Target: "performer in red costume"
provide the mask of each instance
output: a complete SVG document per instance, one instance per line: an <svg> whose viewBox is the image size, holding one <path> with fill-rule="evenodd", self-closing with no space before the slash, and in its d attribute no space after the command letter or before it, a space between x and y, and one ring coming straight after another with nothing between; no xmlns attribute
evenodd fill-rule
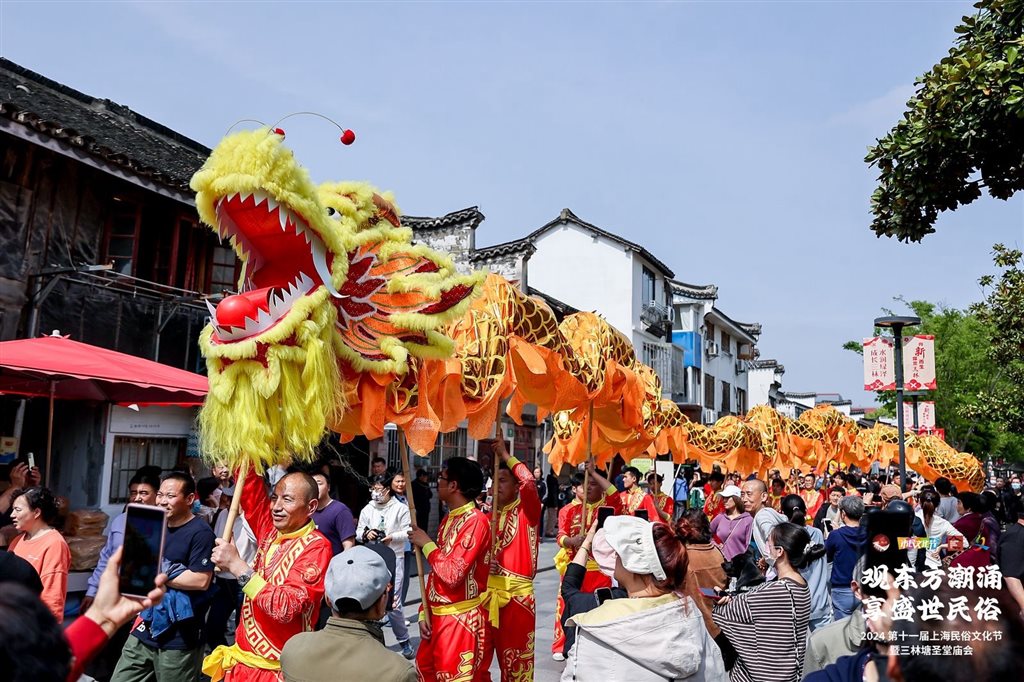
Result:
<svg viewBox="0 0 1024 682"><path fill-rule="evenodd" d="M233 646L218 646L204 661L203 672L215 682L223 678L228 682L277 682L283 679L280 669L280 654L286 642L297 633L312 630L324 593L324 576L332 556L331 543L316 530L312 519L319 495L317 484L309 475L293 472L280 479L269 498L263 479L253 474L247 476L242 490L241 508L259 543L254 565L250 567L239 555L234 545L217 538L212 558L216 566L236 576L245 596Z"/></svg>
<svg viewBox="0 0 1024 682"><path fill-rule="evenodd" d="M663 476L652 471L647 474L647 480L654 504L662 521L669 524L673 523L674 506L675 504L673 498L669 495L662 492Z"/></svg>
<svg viewBox="0 0 1024 682"><path fill-rule="evenodd" d="M534 658L536 621L533 582L536 573L540 523L543 510L534 479L527 466L509 454L503 441L496 441L495 450L501 461L496 478L496 497L499 513L495 546L496 558L491 562L488 583L488 608L491 628L490 647L497 652L502 682L531 682L534 678ZM484 661L491 661L490 650Z"/></svg>
<svg viewBox="0 0 1024 682"><path fill-rule="evenodd" d="M807 517L808 521L807 525L811 525L825 498L820 491L816 490L814 487L816 477L812 472L802 476L802 488L799 493L800 496L804 501L807 508Z"/></svg>
<svg viewBox="0 0 1024 682"><path fill-rule="evenodd" d="M489 633L485 595L489 569L488 556L491 543L489 520L473 503L485 485L482 471L476 462L460 457L449 459L438 477L438 496L449 508L449 513L441 522L435 544L424 530L414 526L408 540L422 550L431 567L420 617L421 640L416 660L421 679L427 682L470 682L490 680L486 656ZM422 608L430 609L430 626L426 622Z"/></svg>
<svg viewBox="0 0 1024 682"><path fill-rule="evenodd" d="M619 493L623 514L636 516L639 510L646 511L648 521L658 521L660 516L651 496L644 492L640 485L642 474L636 467L628 466L623 471L623 481L624 491Z"/></svg>
<svg viewBox="0 0 1024 682"><path fill-rule="evenodd" d="M560 510L558 535L556 541L561 548L554 558L560 573L564 575L565 569L572 560L583 541L591 523L597 515L597 507L606 505L613 507L615 515L622 512L621 495L607 479L595 470L592 463L588 463L588 482L584 489L584 474L576 472L570 480L575 499ZM559 588L554 629L554 639L552 647L553 658L558 661L564 660L565 636L561 622L564 605ZM595 561L589 560L587 566L587 572L581 589L585 592L592 592L601 587L611 587L611 579L602 573Z"/></svg>

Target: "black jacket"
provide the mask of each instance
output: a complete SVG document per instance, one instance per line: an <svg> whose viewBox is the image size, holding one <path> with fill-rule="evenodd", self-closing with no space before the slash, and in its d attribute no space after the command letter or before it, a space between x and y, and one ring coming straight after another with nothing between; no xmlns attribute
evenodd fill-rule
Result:
<svg viewBox="0 0 1024 682"><path fill-rule="evenodd" d="M575 563L570 563L563 578L561 592L565 607L560 621L566 637L563 653L568 654L575 640L575 627L566 627L567 620L575 615L587 612L597 607L599 603L596 593L592 592L582 592L582 587L586 574L586 567ZM611 598L628 598L628 593L620 588L611 588Z"/></svg>

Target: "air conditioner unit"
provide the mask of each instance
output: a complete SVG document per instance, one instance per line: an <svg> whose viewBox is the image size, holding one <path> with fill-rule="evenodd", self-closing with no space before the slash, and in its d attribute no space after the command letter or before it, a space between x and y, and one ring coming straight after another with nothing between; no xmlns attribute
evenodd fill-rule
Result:
<svg viewBox="0 0 1024 682"><path fill-rule="evenodd" d="M736 374L740 374L746 371L746 365L745 361L741 360L737 360L735 364L735 370Z"/></svg>
<svg viewBox="0 0 1024 682"><path fill-rule="evenodd" d="M707 357L716 357L720 354L720 349L719 344L712 341L707 341L705 345L705 349Z"/></svg>
<svg viewBox="0 0 1024 682"><path fill-rule="evenodd" d="M717 421L717 416L714 410L706 408L704 407L702 415L703 419L703 423L708 425L713 424Z"/></svg>

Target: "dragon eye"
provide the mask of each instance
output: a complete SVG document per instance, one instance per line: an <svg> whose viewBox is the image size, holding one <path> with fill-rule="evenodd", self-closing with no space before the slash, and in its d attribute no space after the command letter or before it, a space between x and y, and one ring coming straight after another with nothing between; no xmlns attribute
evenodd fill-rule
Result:
<svg viewBox="0 0 1024 682"><path fill-rule="evenodd" d="M333 216L336 212L336 210L332 207L327 207L326 209L328 216Z"/></svg>
<svg viewBox="0 0 1024 682"><path fill-rule="evenodd" d="M327 207L326 212L329 217L335 220L341 220L342 216L341 212L332 207Z"/></svg>

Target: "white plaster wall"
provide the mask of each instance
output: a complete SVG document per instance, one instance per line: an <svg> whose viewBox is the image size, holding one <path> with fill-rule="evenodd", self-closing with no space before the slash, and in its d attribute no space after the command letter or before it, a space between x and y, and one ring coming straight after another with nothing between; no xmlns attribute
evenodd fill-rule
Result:
<svg viewBox="0 0 1024 682"><path fill-rule="evenodd" d="M633 324L633 303L640 298L633 285L633 253L613 242L593 235L584 229L572 224L563 224L539 236L535 242L536 251L529 260L529 277L531 286L581 311L594 311L604 316L610 324L631 339Z"/></svg>
<svg viewBox="0 0 1024 682"><path fill-rule="evenodd" d="M758 405L769 405L769 401L770 389L775 380L775 368L763 368L761 369L750 369L747 373L747 378L748 402L751 407Z"/></svg>

